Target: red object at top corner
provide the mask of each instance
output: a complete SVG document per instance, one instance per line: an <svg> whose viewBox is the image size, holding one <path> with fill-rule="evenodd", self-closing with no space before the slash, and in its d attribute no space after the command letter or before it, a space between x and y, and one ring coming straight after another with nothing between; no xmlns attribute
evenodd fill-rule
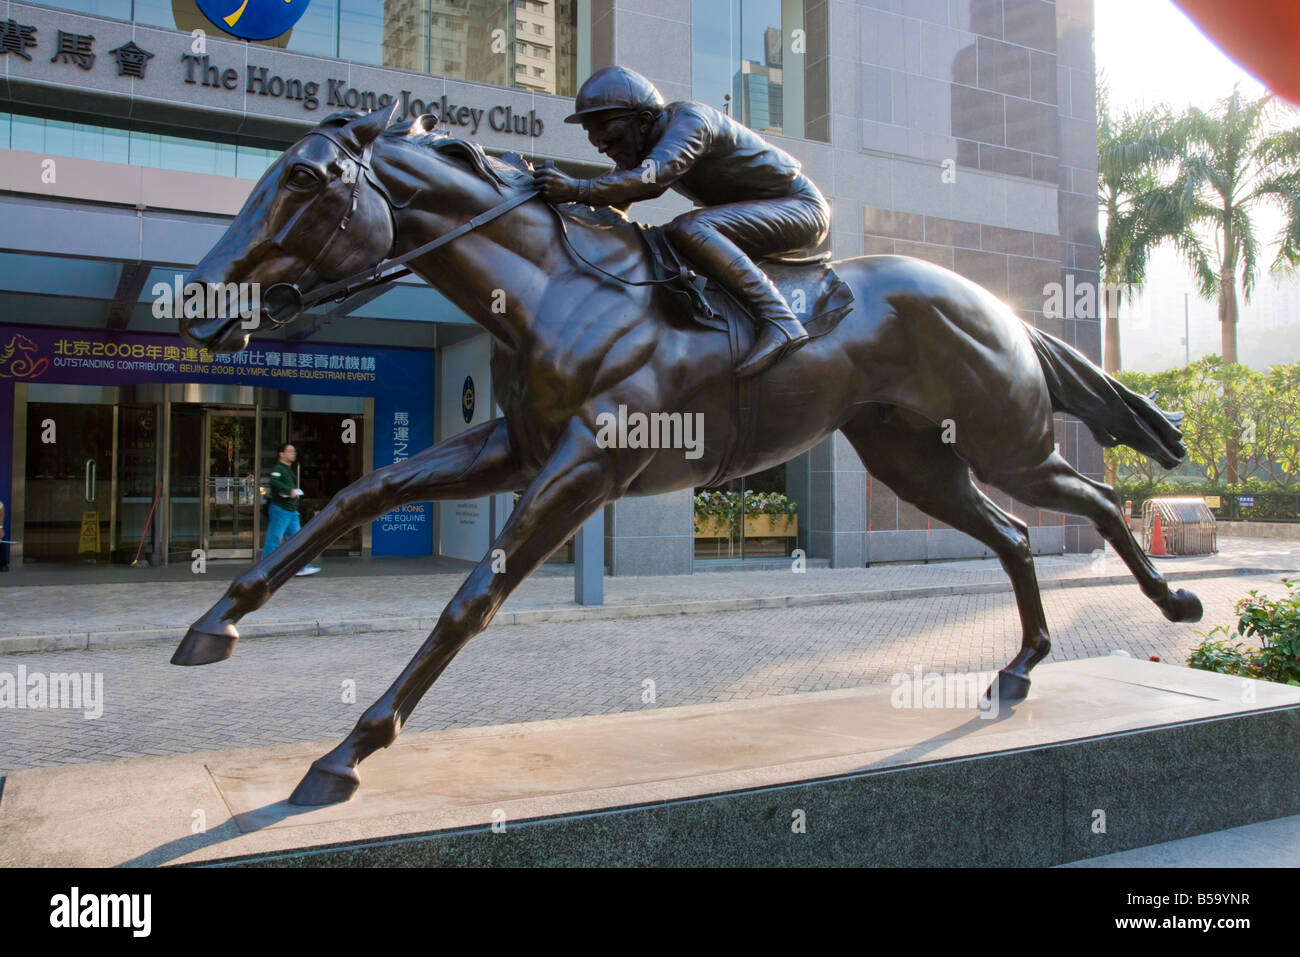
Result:
<svg viewBox="0 0 1300 957"><path fill-rule="evenodd" d="M1230 3L1219 0L1173 0L1202 31L1231 58L1254 75L1271 91L1300 106L1300 63L1295 55L1300 43L1300 5L1291 0L1234 0Z"/></svg>

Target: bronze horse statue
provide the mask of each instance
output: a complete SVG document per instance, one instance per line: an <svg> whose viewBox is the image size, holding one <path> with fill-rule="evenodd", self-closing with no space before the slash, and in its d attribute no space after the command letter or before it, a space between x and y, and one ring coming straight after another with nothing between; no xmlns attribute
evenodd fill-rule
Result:
<svg viewBox="0 0 1300 957"><path fill-rule="evenodd" d="M404 262L493 336L493 393L504 415L363 477L339 493L295 536L234 580L222 598L190 628L171 661L186 666L229 658L239 637L235 626L338 536L407 502L472 498L526 489L503 530L445 608L432 632L400 675L337 747L314 763L289 800L311 806L349 799L359 785L358 763L395 739L417 704L460 649L487 625L513 590L598 510L619 498L722 483L783 463L841 430L872 474L920 509L990 547L1011 579L1023 628L1023 645L995 682L1003 698L1024 697L1031 670L1051 649L1026 525L981 494L971 474L1030 505L1085 516L1120 554L1148 597L1173 621L1199 620L1202 605L1190 591L1171 590L1133 538L1110 487L1081 476L1054 450L1053 411L1075 414L1106 445L1125 443L1171 466L1184 455L1175 418L1115 381L1067 345L1030 327L988 291L946 269L907 256L865 256L833 264L854 295L853 308L831 330L749 382L750 428L737 435L736 343L726 333L696 324L666 287L655 283L638 227L610 211L581 206L553 207L536 196L526 164L493 160L474 144L429 132L427 117L394 125L390 111L328 116L269 168L228 230L189 277L194 283L260 283L265 317L279 326L294 320L306 302L352 292L352 279ZM629 409L704 415L703 455L687 458L680 449L607 447L597 440L598 415ZM184 338L214 351L239 351L249 342L238 315L182 319Z"/></svg>

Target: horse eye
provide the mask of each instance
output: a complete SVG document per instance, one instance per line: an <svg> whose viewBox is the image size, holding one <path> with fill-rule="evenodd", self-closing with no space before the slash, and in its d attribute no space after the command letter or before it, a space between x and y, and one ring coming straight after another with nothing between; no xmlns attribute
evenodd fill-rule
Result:
<svg viewBox="0 0 1300 957"><path fill-rule="evenodd" d="M320 181L316 173L308 167L297 165L291 173L286 183L290 188L301 189L310 189L316 187Z"/></svg>

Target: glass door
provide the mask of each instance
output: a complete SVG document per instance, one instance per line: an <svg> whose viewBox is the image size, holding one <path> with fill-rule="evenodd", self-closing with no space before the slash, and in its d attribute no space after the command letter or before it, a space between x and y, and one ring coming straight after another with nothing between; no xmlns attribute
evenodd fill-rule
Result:
<svg viewBox="0 0 1300 957"><path fill-rule="evenodd" d="M304 525L339 492L364 474L364 445L369 440L364 416L358 413L325 413L293 411L289 432L297 453L295 472L304 495L299 501L300 520ZM325 554L360 554L362 539L361 527L346 531L330 545ZM277 459L273 453L263 474L267 474ZM343 426L344 419L351 420L351 427Z"/></svg>
<svg viewBox="0 0 1300 957"><path fill-rule="evenodd" d="M115 406L103 405L33 402L27 406L26 498L22 539L24 560L64 562L108 560L111 554L115 466Z"/></svg>
<svg viewBox="0 0 1300 957"><path fill-rule="evenodd" d="M797 506L787 495L785 464L730 482L724 488L713 490L696 488L694 502L694 557L698 560L771 558L789 557L797 543L798 523Z"/></svg>
<svg viewBox="0 0 1300 957"><path fill-rule="evenodd" d="M204 418L204 451L202 509L203 547L208 558L253 558L260 529L257 465L257 416L255 411L207 409Z"/></svg>
<svg viewBox="0 0 1300 957"><path fill-rule="evenodd" d="M166 506L169 510L169 561L190 563L194 550L202 546L203 497L201 493L205 459L204 448L204 411L201 405L193 403L175 403L170 408L170 459L167 466L170 480L169 497Z"/></svg>
<svg viewBox="0 0 1300 957"><path fill-rule="evenodd" d="M158 406L151 404L120 405L118 409L116 543L115 560L128 563L133 561L138 553L143 562L154 550L152 531L159 522L161 484L157 470L157 460L160 447Z"/></svg>

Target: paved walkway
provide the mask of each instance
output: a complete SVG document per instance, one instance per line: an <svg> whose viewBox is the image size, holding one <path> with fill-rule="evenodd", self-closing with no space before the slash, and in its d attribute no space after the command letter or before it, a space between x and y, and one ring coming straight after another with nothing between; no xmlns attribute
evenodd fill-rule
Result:
<svg viewBox="0 0 1300 957"><path fill-rule="evenodd" d="M966 594L677 616L491 627L467 644L411 716L406 728L415 731L532 721L847 688L888 685L894 674L994 671L1012 658L1021 641L1013 595L1002 593ZM169 665L173 642L112 650L85 649L0 655L0 673L101 675L103 692L89 707L0 709L0 773L25 767L340 738L349 731L364 709L386 689L427 637L423 629L317 637L294 635L241 643L230 660L194 669ZM1169 623L1132 584L1048 589L1043 602L1053 638L1052 661L1106 656L1116 649L1181 665L1203 630L1233 622L1232 604L1251 588L1281 594L1277 575L1188 579L1206 606L1206 620L1194 625Z"/></svg>
<svg viewBox="0 0 1300 957"><path fill-rule="evenodd" d="M1290 816L1083 860L1059 866L1072 868L1300 868L1300 816ZM1239 916L1250 916L1250 908L1243 907Z"/></svg>
<svg viewBox="0 0 1300 957"><path fill-rule="evenodd" d="M807 572L747 572L606 581L606 608L580 608L572 603L571 577L542 575L525 584L506 609L515 609L514 627L492 627L465 647L410 719L409 731L510 723L885 684L899 672L997 670L1020 645L1015 603L999 567L989 560ZM292 582L257 616L274 640L244 642L231 660L202 668L174 668L166 662L185 625L222 592L232 571L197 581L30 585L0 587L0 615L11 638L0 640L0 671L102 675L102 714L88 721L84 707L0 710L0 775L23 768L340 738L405 665L464 572L417 575L415 565L377 562L356 575L361 563ZM1039 558L1044 597L1055 646L1050 661L1092 657L1118 650L1180 664L1205 630L1235 621L1231 606L1253 588L1280 596L1280 578L1300 571L1300 551L1294 543L1233 539L1217 557L1159 563L1172 580L1193 588L1205 603L1206 619L1197 625L1167 623L1112 557L1068 556ZM1267 856L1236 844L1232 831L1128 854L1147 855L1092 863L1096 866L1195 866L1202 861L1231 866L1280 861L1298 848L1294 823ZM88 629L90 616L143 639L140 623L162 625L151 643L109 651L96 642L61 651L20 650L17 636L35 629ZM320 636L320 622L338 625L345 615L358 624L352 632ZM278 622L313 622L310 632L298 633ZM560 613L578 616L571 621L544 620Z"/></svg>
<svg viewBox="0 0 1300 957"><path fill-rule="evenodd" d="M995 559L878 566L867 568L700 573L692 575L605 579L605 605L584 607L573 602L572 572L539 574L522 583L495 618L495 626L751 610L958 594L1010 593L1010 583ZM221 596L231 579L247 566L212 562L203 576L179 568L70 571L61 578L38 572L27 585L19 581L29 570L0 576L0 653L79 648L108 648L178 640L192 622ZM442 559L350 559L324 563L322 575L291 580L266 606L246 618L239 628L245 638L292 635L361 634L377 631L431 630L443 607L463 581L470 564ZM1219 555L1157 561L1172 581L1250 574L1300 572L1300 542L1236 538L1222 540ZM1132 577L1112 551L1103 555L1041 556L1035 561L1043 588L1126 584L1136 593Z"/></svg>

